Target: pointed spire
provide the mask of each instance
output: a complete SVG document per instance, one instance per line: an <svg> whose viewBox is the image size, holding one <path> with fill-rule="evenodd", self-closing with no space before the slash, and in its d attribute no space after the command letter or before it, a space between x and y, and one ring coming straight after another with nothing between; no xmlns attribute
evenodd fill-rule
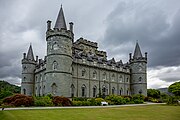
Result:
<svg viewBox="0 0 180 120"><path fill-rule="evenodd" d="M27 54L27 59L30 60L34 60L34 57L32 48L31 43Z"/></svg>
<svg viewBox="0 0 180 120"><path fill-rule="evenodd" d="M58 28L60 30L62 28L66 29L67 30L65 19L62 7L62 4L61 7L56 21L55 26L54 28Z"/></svg>
<svg viewBox="0 0 180 120"><path fill-rule="evenodd" d="M142 54L137 40L136 45L133 58L135 59L138 58L142 58Z"/></svg>

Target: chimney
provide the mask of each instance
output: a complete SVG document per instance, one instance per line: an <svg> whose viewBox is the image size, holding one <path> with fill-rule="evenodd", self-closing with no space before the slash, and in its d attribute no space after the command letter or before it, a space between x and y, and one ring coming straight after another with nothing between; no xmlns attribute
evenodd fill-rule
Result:
<svg viewBox="0 0 180 120"><path fill-rule="evenodd" d="M23 59L26 59L26 53L23 53Z"/></svg>
<svg viewBox="0 0 180 120"><path fill-rule="evenodd" d="M70 22L69 25L70 25L69 28L70 26L70 30L73 34L73 22Z"/></svg>
<svg viewBox="0 0 180 120"><path fill-rule="evenodd" d="M47 31L51 29L51 21L49 19L47 22Z"/></svg>

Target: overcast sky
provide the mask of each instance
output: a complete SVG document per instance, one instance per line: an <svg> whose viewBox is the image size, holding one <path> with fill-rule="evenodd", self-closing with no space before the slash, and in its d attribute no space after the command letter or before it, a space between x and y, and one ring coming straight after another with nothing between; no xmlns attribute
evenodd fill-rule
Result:
<svg viewBox="0 0 180 120"><path fill-rule="evenodd" d="M0 74L0 79L15 84L20 84L21 80L21 61L23 52L27 52L28 48L31 42L35 54L43 58L46 53L46 43L45 39L46 25L46 20L52 20L53 27L62 2L67 24L72 21L74 24L75 39L82 37L95 42L98 42L99 49L107 51L108 59L115 57L116 61L122 59L124 63L128 61L128 54L134 51L136 41L138 40L142 53L148 52L148 88L159 88L166 87L173 83L173 82L180 81L180 0L0 0Z"/></svg>

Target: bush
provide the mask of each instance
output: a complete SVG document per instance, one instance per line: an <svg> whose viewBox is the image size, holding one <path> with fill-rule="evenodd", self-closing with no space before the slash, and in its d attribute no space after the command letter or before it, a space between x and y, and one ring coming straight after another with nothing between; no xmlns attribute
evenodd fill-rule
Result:
<svg viewBox="0 0 180 120"><path fill-rule="evenodd" d="M132 96L132 101L136 104L140 104L144 102L145 97L143 95L137 94Z"/></svg>
<svg viewBox="0 0 180 120"><path fill-rule="evenodd" d="M52 98L54 99L52 101L55 106L71 106L72 104L72 103L68 98L60 96L56 96Z"/></svg>
<svg viewBox="0 0 180 120"><path fill-rule="evenodd" d="M124 98L120 96L115 95L111 95L109 96L108 96L104 99L111 105L117 105L126 104L126 100L124 100Z"/></svg>
<svg viewBox="0 0 180 120"><path fill-rule="evenodd" d="M72 101L72 105L75 106L91 106L91 102L89 101Z"/></svg>
<svg viewBox="0 0 180 120"><path fill-rule="evenodd" d="M75 97L71 99L73 100L71 101L87 101L88 99L89 98L79 97Z"/></svg>
<svg viewBox="0 0 180 120"><path fill-rule="evenodd" d="M34 103L33 97L28 96L20 94L16 94L16 95L8 97L3 100L3 102L5 105L16 106L16 107L21 106L32 106Z"/></svg>
<svg viewBox="0 0 180 120"><path fill-rule="evenodd" d="M45 96L43 97L34 97L34 105L37 106L53 106L53 103L51 98L49 97L51 96Z"/></svg>

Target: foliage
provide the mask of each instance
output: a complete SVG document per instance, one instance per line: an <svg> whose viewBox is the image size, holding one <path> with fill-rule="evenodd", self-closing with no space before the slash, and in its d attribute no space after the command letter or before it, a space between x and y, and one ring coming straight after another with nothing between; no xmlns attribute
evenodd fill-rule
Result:
<svg viewBox="0 0 180 120"><path fill-rule="evenodd" d="M21 106L32 106L34 103L33 97L28 96L20 94L16 94L16 95L8 97L3 100L3 104L7 105L16 106L16 107Z"/></svg>
<svg viewBox="0 0 180 120"><path fill-rule="evenodd" d="M34 105L37 106L53 106L53 103L51 98L49 97L51 96L45 96L43 97L34 97Z"/></svg>
<svg viewBox="0 0 180 120"><path fill-rule="evenodd" d="M180 97L178 96L170 96L167 101L167 104L170 105L180 105L178 102L180 99Z"/></svg>
<svg viewBox="0 0 180 120"><path fill-rule="evenodd" d="M160 98L160 91L155 89L148 89L147 92L147 96L150 97L156 98Z"/></svg>
<svg viewBox="0 0 180 120"><path fill-rule="evenodd" d="M132 96L132 100L135 104L139 104L144 102L145 96L138 94Z"/></svg>
<svg viewBox="0 0 180 120"><path fill-rule="evenodd" d="M111 105L117 105L126 104L126 102L123 97L115 95L108 95L110 96L106 96L105 100Z"/></svg>
<svg viewBox="0 0 180 120"><path fill-rule="evenodd" d="M176 96L180 96L180 82L176 82L172 84L171 84L168 89L168 91L172 93Z"/></svg>
<svg viewBox="0 0 180 120"><path fill-rule="evenodd" d="M75 106L90 106L91 104L91 102L89 101L72 101L72 105Z"/></svg>
<svg viewBox="0 0 180 120"><path fill-rule="evenodd" d="M56 96L52 98L54 99L52 101L55 106L71 106L72 104L72 103L68 98L60 96Z"/></svg>
<svg viewBox="0 0 180 120"><path fill-rule="evenodd" d="M20 87L13 85L5 81L0 81L0 99L2 99L6 97L11 96L15 93L20 93Z"/></svg>
<svg viewBox="0 0 180 120"><path fill-rule="evenodd" d="M71 99L73 100L71 101L87 101L88 99L89 98L79 97L75 97Z"/></svg>

